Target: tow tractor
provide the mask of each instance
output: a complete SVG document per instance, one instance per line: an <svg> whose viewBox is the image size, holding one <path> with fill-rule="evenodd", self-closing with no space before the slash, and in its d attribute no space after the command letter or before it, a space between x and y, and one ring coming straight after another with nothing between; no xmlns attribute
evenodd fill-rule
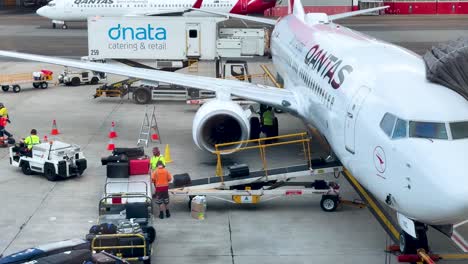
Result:
<svg viewBox="0 0 468 264"><path fill-rule="evenodd" d="M88 70L70 70L69 68L65 68L65 70L59 75L58 79L59 83L64 84L68 86L78 86L84 83L85 84L89 84L93 85L97 84L101 81L106 79L107 77L105 73L101 73Z"/></svg>
<svg viewBox="0 0 468 264"><path fill-rule="evenodd" d="M68 178L74 176L81 176L87 167L87 161L81 151L79 146L58 141L49 141L51 142L41 143L33 146L31 151L26 151L24 146L17 144L9 149L10 160L10 164L15 167L19 167L26 176L35 173L43 174L50 181L54 181L60 178Z"/></svg>

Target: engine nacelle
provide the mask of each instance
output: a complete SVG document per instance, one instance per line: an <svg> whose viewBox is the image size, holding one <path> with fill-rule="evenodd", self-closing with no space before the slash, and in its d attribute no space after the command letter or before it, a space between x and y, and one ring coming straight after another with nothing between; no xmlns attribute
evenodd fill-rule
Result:
<svg viewBox="0 0 468 264"><path fill-rule="evenodd" d="M231 101L217 100L213 100L203 104L194 117L192 131L195 144L201 149L213 152L215 151L215 145L217 144L240 141L249 139L250 129L249 117L251 114L250 110L245 110L239 105ZM234 149L241 147L242 143L235 146L231 145L224 148L220 148L219 150ZM222 154L229 154L227 152Z"/></svg>

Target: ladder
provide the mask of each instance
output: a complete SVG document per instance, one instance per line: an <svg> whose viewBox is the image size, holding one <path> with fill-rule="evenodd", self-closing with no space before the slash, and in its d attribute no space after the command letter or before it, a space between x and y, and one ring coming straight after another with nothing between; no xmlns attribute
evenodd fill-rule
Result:
<svg viewBox="0 0 468 264"><path fill-rule="evenodd" d="M156 108L154 105L152 112L151 117L149 117L148 112L148 106L146 106L145 111L145 115L141 126L140 131L139 137L137 142L137 146L143 146L143 144L146 148L150 139L150 136L153 129L154 131L158 137L154 140L151 136L151 141L153 142L157 141L162 144L155 114Z"/></svg>

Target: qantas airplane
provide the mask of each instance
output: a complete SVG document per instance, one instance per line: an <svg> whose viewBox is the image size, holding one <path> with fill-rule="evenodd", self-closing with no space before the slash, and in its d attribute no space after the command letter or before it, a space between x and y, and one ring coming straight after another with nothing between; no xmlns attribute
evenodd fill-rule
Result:
<svg viewBox="0 0 468 264"><path fill-rule="evenodd" d="M53 27L55 29L57 24L61 24L63 29L68 28L65 22L80 21L86 21L88 17L101 16L147 16L162 15L181 14L188 11L193 11L192 7L202 10L238 14L263 13L265 10L275 6L277 0L52 0L45 6L37 10L38 15L51 19Z"/></svg>
<svg viewBox="0 0 468 264"><path fill-rule="evenodd" d="M271 40L272 59L277 71L284 80L284 90L263 85L130 67L78 61L5 51L0 51L0 56L4 56L87 69L155 81L159 81L216 92L217 99L204 104L196 114L193 124L193 141L202 149L213 151L213 142L219 142L225 139L247 140L250 132L249 112L230 100L231 95L237 96L281 109L303 120L306 125L317 128L329 143L335 155L360 183L384 204L395 210L401 227L400 246L402 252L414 254L416 247L428 250L427 225L433 226L449 235L454 225L468 218L468 177L460 165L465 164L468 153L468 101L459 94L444 86L429 82L426 78L424 61L421 57L405 49L362 34L332 22L334 20L386 8L375 8L328 16L322 13L305 13L300 0L295 0L288 16L277 21L234 14L216 14L274 25ZM217 131L223 127L228 136Z"/></svg>

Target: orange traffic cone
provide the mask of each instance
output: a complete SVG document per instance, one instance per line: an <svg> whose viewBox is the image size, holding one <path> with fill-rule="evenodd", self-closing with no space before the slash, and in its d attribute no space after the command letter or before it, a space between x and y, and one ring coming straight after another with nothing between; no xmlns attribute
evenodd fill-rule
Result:
<svg viewBox="0 0 468 264"><path fill-rule="evenodd" d="M115 122L112 122L111 129L109 133L109 138L116 138L117 136L117 134L115 130Z"/></svg>
<svg viewBox="0 0 468 264"><path fill-rule="evenodd" d="M115 145L112 138L109 140L109 143L107 147L107 150L112 151L115 149Z"/></svg>
<svg viewBox="0 0 468 264"><path fill-rule="evenodd" d="M56 120L53 120L52 130L51 131L51 135L58 135L59 133L59 131L57 127Z"/></svg>
<svg viewBox="0 0 468 264"><path fill-rule="evenodd" d="M44 143L47 143L49 141L47 135L44 135L44 140L43 138Z"/></svg>

